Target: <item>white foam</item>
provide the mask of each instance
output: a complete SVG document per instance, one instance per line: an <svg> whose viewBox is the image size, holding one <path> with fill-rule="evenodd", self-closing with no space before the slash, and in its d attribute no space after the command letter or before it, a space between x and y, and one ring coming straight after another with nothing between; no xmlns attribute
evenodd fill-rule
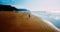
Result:
<svg viewBox="0 0 60 32"><path fill-rule="evenodd" d="M44 22L48 24L54 28L58 31L60 31L60 29L59 29L49 21L48 21L44 19L42 19Z"/></svg>

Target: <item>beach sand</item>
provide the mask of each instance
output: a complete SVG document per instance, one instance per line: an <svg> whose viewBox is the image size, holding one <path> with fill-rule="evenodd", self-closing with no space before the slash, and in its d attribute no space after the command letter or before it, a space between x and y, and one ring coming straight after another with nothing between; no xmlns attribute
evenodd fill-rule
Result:
<svg viewBox="0 0 60 32"><path fill-rule="evenodd" d="M46 23L39 18L35 16L28 13L22 12L0 12L0 32L59 32L57 30ZM30 15L30 16L29 17L29 15Z"/></svg>

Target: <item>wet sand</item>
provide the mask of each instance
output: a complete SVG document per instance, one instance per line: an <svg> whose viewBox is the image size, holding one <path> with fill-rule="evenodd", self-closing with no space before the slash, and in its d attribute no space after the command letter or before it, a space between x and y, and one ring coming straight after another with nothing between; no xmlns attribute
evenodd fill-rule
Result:
<svg viewBox="0 0 60 32"><path fill-rule="evenodd" d="M57 30L46 23L39 18L33 15L30 15L29 17L29 13L21 12L0 12L0 32L59 32Z"/></svg>

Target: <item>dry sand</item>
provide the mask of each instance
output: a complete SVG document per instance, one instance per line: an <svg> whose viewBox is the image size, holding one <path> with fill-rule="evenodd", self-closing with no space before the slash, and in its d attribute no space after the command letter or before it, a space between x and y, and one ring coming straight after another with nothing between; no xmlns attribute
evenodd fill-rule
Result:
<svg viewBox="0 0 60 32"><path fill-rule="evenodd" d="M23 12L0 12L0 32L58 32L56 29L50 26L46 23L37 17L33 15L30 15L30 18L29 15L30 14Z"/></svg>

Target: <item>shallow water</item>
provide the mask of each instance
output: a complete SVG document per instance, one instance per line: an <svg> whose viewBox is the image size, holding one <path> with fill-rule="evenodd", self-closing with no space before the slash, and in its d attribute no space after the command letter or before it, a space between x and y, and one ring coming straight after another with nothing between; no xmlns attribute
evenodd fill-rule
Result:
<svg viewBox="0 0 60 32"><path fill-rule="evenodd" d="M53 17L51 18L48 17L51 16L51 15L47 13L46 14L44 13L40 13L39 15L39 12L33 12L31 13L43 19L45 19L49 21L58 28L60 29L60 19L54 19ZM58 14L58 16L59 16L59 15Z"/></svg>

